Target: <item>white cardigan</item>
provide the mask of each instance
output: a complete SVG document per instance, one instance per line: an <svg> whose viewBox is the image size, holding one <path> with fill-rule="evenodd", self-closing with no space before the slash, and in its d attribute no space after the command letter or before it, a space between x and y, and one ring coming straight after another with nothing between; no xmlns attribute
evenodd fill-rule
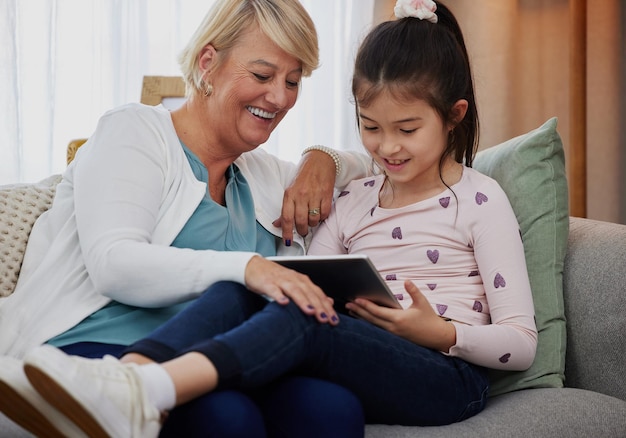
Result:
<svg viewBox="0 0 626 438"><path fill-rule="evenodd" d="M67 330L112 300L140 307L163 307L194 298L216 281L227 280L243 283L246 264L255 253L181 249L169 246L206 194L207 186L195 178L178 139L168 111L164 108L130 104L106 113L100 120L96 130L64 173L51 208L40 216L32 230L14 294L0 300L0 354L22 357L28 350ZM282 232L271 223L280 215L284 188L292 181L297 169L294 163L282 161L260 149L241 155L235 162L249 183L253 196L257 221L268 230L280 238ZM367 174L369 160L365 154L343 152L343 169L337 180L336 187L344 187L351 179ZM303 253L305 242L296 232L291 248L280 245L279 253Z"/></svg>

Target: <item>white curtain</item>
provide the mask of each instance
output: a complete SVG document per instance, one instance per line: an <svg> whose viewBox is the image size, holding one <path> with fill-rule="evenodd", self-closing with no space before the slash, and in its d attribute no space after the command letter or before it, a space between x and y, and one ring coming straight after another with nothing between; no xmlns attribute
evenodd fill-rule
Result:
<svg viewBox="0 0 626 438"><path fill-rule="evenodd" d="M75 138L87 138L93 131L98 119L106 110L125 103L139 100L143 75L180 75L176 57L211 5L212 0L0 0L0 184L36 181L64 170L66 143ZM304 80L298 103L263 147L286 159L297 161L303 147L314 144L323 144L342 149L359 149L360 145L355 127L354 111L349 90L354 54L358 43L371 24L375 0L301 0L316 23L320 40L321 66L310 78Z"/></svg>

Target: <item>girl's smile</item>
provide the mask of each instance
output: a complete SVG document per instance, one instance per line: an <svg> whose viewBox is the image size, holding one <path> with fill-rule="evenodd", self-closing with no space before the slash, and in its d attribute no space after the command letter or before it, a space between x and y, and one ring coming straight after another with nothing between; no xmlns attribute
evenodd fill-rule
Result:
<svg viewBox="0 0 626 438"><path fill-rule="evenodd" d="M359 107L360 129L363 144L378 165L387 174L389 184L393 187L395 204L402 199L401 203L413 203L432 191L440 191L445 188L440 176L440 161L448 142L448 129L437 112L425 101L420 99L400 100L388 92L383 92L376 96L367 107ZM443 165L452 159L445 158Z"/></svg>

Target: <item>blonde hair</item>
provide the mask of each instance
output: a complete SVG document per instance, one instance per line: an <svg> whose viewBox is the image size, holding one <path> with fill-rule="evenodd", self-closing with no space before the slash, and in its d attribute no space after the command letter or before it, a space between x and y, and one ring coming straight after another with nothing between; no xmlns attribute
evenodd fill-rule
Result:
<svg viewBox="0 0 626 438"><path fill-rule="evenodd" d="M199 54L207 44L211 44L218 51L226 52L237 44L240 37L246 30L255 25L280 48L301 62L304 76L309 76L319 66L319 52L317 34L313 20L298 0L219 0L209 11L178 58L186 88L187 95L202 92L202 77L199 66Z"/></svg>

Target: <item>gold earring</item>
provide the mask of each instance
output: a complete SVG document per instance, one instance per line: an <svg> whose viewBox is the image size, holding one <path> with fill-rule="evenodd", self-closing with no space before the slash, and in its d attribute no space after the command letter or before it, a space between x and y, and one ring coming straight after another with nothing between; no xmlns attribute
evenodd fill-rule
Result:
<svg viewBox="0 0 626 438"><path fill-rule="evenodd" d="M203 88L205 97L209 97L213 92L213 87L211 83L209 82L207 82L201 81L201 87Z"/></svg>

